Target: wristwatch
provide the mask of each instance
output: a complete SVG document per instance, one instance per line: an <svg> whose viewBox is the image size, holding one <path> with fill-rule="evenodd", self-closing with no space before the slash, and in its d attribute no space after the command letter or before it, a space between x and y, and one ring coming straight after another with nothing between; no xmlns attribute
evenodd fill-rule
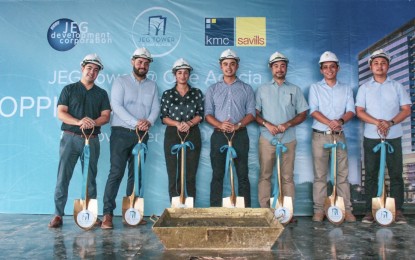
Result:
<svg viewBox="0 0 415 260"><path fill-rule="evenodd" d="M395 125L395 124L394 120L390 120L392 126Z"/></svg>
<svg viewBox="0 0 415 260"><path fill-rule="evenodd" d="M344 125L345 122L343 118L340 118L339 120L342 125Z"/></svg>
<svg viewBox="0 0 415 260"><path fill-rule="evenodd" d="M237 127L238 130L242 125L242 123L240 122L238 122Z"/></svg>

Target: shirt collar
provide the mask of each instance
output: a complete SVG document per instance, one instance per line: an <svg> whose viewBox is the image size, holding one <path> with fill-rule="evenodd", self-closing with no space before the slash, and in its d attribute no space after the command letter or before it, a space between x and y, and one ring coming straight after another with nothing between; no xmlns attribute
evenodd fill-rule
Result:
<svg viewBox="0 0 415 260"><path fill-rule="evenodd" d="M326 87L331 89L337 86L338 86L339 82L337 79L336 82L334 86L332 87L329 86L326 82L324 78L318 83L322 86L325 87Z"/></svg>
<svg viewBox="0 0 415 260"><path fill-rule="evenodd" d="M380 83L374 80L374 79L373 75L370 79L370 83L372 84L375 83L380 84L384 84L392 80L390 78L388 75L386 79L383 83Z"/></svg>
<svg viewBox="0 0 415 260"><path fill-rule="evenodd" d="M137 79L134 75L134 72L131 72L130 76L132 77L133 81L141 83L146 81L149 79L147 77L140 81L138 80Z"/></svg>

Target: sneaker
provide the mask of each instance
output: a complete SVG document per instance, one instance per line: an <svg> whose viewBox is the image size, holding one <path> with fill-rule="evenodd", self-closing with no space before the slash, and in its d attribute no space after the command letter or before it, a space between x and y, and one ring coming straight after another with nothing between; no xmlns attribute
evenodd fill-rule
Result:
<svg viewBox="0 0 415 260"><path fill-rule="evenodd" d="M312 221L317 222L322 222L324 218L324 213L322 212L317 212L315 213L314 214L312 220Z"/></svg>
<svg viewBox="0 0 415 260"><path fill-rule="evenodd" d="M101 226L102 229L113 229L113 225L112 220L113 216L109 214L105 214Z"/></svg>
<svg viewBox="0 0 415 260"><path fill-rule="evenodd" d="M357 222L356 221L356 217L351 213L353 212L347 211L346 210L345 217L345 221L349 223Z"/></svg>
<svg viewBox="0 0 415 260"><path fill-rule="evenodd" d="M362 221L362 223L370 224L374 222L374 218L371 212L367 213L366 214L363 218Z"/></svg>
<svg viewBox="0 0 415 260"><path fill-rule="evenodd" d="M63 221L61 216L56 215L49 223L48 226L50 228L57 228L62 226L63 225Z"/></svg>
<svg viewBox="0 0 415 260"><path fill-rule="evenodd" d="M406 224L407 222L407 221L401 210L397 210L396 213L395 220L396 224Z"/></svg>

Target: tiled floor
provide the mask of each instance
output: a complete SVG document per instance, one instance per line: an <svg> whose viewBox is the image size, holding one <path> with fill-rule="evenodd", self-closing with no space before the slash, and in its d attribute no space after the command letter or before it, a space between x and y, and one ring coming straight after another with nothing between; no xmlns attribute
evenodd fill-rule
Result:
<svg viewBox="0 0 415 260"><path fill-rule="evenodd" d="M312 222L310 217L297 217L299 223L288 225L270 252L184 251L166 251L152 230L152 221L145 226L131 227L123 226L121 217L114 217L114 230L102 230L98 228L88 231L81 230L74 222L72 216L65 216L63 228L49 229L47 225L52 215L18 215L0 214L0 259L170 259L267 259L409 259L415 259L415 215L408 216L408 224L382 227L377 224L345 223L339 226L335 226L329 222L317 223Z"/></svg>

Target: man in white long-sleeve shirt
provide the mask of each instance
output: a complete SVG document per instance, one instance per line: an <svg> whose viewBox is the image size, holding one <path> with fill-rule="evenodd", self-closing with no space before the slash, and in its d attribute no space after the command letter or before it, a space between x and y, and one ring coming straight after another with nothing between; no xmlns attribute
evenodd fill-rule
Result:
<svg viewBox="0 0 415 260"><path fill-rule="evenodd" d="M160 109L157 86L155 82L146 77L152 58L148 50L144 48L138 48L134 53L131 60L133 71L131 74L119 77L114 82L111 93L111 103L113 114L111 121L110 154L110 160L111 166L105 189L104 198L104 204L102 229L112 229L113 225L112 221L113 211L116 207L115 199L128 162L128 169L127 196L131 195L134 185L134 167L132 151L137 142L136 128L141 136L155 123L159 115ZM147 143L148 139L147 134L142 142ZM141 224L146 224L143 220Z"/></svg>

